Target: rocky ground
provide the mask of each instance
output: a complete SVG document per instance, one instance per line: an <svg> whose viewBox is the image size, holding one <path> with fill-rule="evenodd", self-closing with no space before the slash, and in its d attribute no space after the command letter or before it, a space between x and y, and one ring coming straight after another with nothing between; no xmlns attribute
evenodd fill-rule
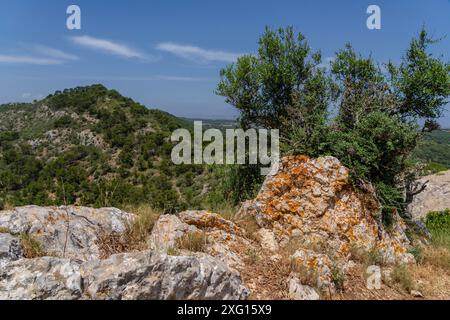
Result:
<svg viewBox="0 0 450 320"><path fill-rule="evenodd" d="M151 223L143 223L142 215L124 212L114 208L55 207L45 208L30 206L0 212L0 299L288 299L305 300L328 299L373 299L450 298L450 270L430 262L417 263L403 223L398 216L393 227L387 232L379 222L378 203L370 190L364 193L355 190L349 182L347 169L332 157L313 159L301 156L284 158L279 173L267 178L258 196L252 201L245 202L237 213L227 218L209 211L187 211L174 215L153 216ZM381 267L382 282L379 290L368 290L366 269L371 265ZM143 237L132 236L143 227L145 232L139 232Z"/></svg>

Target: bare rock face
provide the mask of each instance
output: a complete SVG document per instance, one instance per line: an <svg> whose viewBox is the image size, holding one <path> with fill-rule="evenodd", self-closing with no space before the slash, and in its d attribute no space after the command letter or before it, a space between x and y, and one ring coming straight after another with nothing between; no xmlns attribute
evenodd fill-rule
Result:
<svg viewBox="0 0 450 320"><path fill-rule="evenodd" d="M413 201L408 208L414 220L420 220L426 217L427 214L432 211L441 211L446 209L450 209L450 170L436 174L424 177L419 180L422 183L428 182L425 190L414 197Z"/></svg>
<svg viewBox="0 0 450 320"><path fill-rule="evenodd" d="M22 257L22 251L19 238L8 233L0 233L0 269L7 263L18 259Z"/></svg>
<svg viewBox="0 0 450 320"><path fill-rule="evenodd" d="M229 270L227 266L219 260L205 254L199 254L192 256L170 256L162 254L147 252L139 252L114 255L106 260L93 262L84 264L81 269L87 286L86 293L92 299L111 299L130 300L143 299L147 300L186 299L194 300L203 299L218 299L222 300L233 299L245 299L248 295L248 291L241 283L239 274Z"/></svg>
<svg viewBox="0 0 450 320"><path fill-rule="evenodd" d="M66 259L51 257L44 257L35 259L21 259L8 264L0 270L0 300L71 300L81 298L82 292L82 279L80 273L80 267L79 263Z"/></svg>
<svg viewBox="0 0 450 320"><path fill-rule="evenodd" d="M61 299L65 300L72 299L246 299L249 291L242 285L240 274L230 268L227 263L206 253L187 252L184 256L169 256L160 249L172 247L178 238L189 232L204 232L195 226L183 222L176 216L162 216L156 224L154 230L149 239L152 251L131 252L113 255L104 260L100 259L100 251L97 241L99 232L122 233L134 215L113 208L95 209L76 207L44 208L32 206L0 212L0 299ZM217 214L193 213L182 215L194 224L196 220L206 222L198 225L210 232L212 238L216 232L226 232L219 228L239 228L222 220ZM29 233L41 246L48 256L30 259L23 258L19 234ZM220 221L218 230L214 229L216 221ZM221 245L211 242L211 249ZM221 247L225 254L228 247Z"/></svg>
<svg viewBox="0 0 450 320"><path fill-rule="evenodd" d="M304 285L302 285L299 279L294 277L289 280L288 286L289 288L289 297L293 300L320 300L320 297L318 293L312 287Z"/></svg>
<svg viewBox="0 0 450 320"><path fill-rule="evenodd" d="M179 239L187 233L191 232L195 232L198 230L195 226L191 226L187 224L182 222L177 216L173 215L161 215L155 224L151 233L148 240L148 244L150 248L154 250L158 250L164 252L171 248L176 248L177 244L177 240Z"/></svg>
<svg viewBox="0 0 450 320"><path fill-rule="evenodd" d="M34 238L41 243L43 249L46 253L60 257L84 260L95 259L100 257L99 248L97 244L97 236L99 231L106 232L115 232L120 233L125 230L127 221L133 220L133 214L127 213L115 208L111 208L95 209L91 208L70 206L66 207L47 207L28 206L0 212L0 227L8 230L13 234L29 233Z"/></svg>
<svg viewBox="0 0 450 320"><path fill-rule="evenodd" d="M235 269L236 267L243 266L243 259L244 253L252 248L252 244L245 236L245 231L234 223L222 217L216 213L208 211L196 211L192 210L182 212L178 215L166 215L160 216L153 229L149 237L149 244L150 248L167 252L168 248L177 248L177 241L184 236L193 233L200 233L204 234L205 240L203 251L208 254L219 259L225 263L231 268Z"/></svg>
<svg viewBox="0 0 450 320"><path fill-rule="evenodd" d="M291 257L301 265L318 270L318 284L325 288L332 287L330 270L334 266L344 266L350 258L352 248L360 248L366 251L379 250L385 263L406 262L415 261L409 251L409 241L405 234L405 226L400 218L396 215L393 229L388 233L377 220L380 211L377 199L373 194L360 192L354 189L349 181L349 171L335 157L324 157L313 159L303 156L292 156L283 158L278 173L267 177L259 194L252 204L256 220L262 228L272 230L279 245L283 247L295 240L299 250ZM262 237L264 242L268 237Z"/></svg>
<svg viewBox="0 0 450 320"><path fill-rule="evenodd" d="M241 283L239 274L231 271L221 262L214 258L207 255L176 257L143 251L139 252L114 255L105 260L94 260L86 262L50 257L31 259L23 259L10 263L0 270L0 299L18 299L23 300L38 299L63 300L74 299L118 300L139 299L153 300L158 299L245 299L248 295L248 291Z"/></svg>

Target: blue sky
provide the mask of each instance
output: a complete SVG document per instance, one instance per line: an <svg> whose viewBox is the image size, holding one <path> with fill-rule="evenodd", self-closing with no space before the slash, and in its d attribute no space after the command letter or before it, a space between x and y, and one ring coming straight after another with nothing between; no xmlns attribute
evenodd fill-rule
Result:
<svg viewBox="0 0 450 320"><path fill-rule="evenodd" d="M38 99L56 90L98 82L117 90L149 107L162 109L179 116L210 118L232 118L237 112L221 98L215 95L214 90L219 78L219 70L241 54L256 52L258 38L266 26L277 27L290 25L305 34L312 47L321 50L324 58L330 57L347 42L351 42L356 49L364 54L372 54L377 61L398 60L410 41L424 23L433 35L440 37L450 33L450 0L413 1L409 0L372 1L358 0L318 0L312 1L288 0L268 1L258 0L234 1L194 0L190 1L98 0L0 0L2 7L0 14L0 103ZM66 26L66 8L71 4L80 5L82 12L82 30L68 30ZM368 30L366 26L366 9L371 4L379 5L382 13L382 30ZM446 60L450 60L450 39L446 38L433 48L433 52L442 54ZM450 128L450 111L440 123Z"/></svg>

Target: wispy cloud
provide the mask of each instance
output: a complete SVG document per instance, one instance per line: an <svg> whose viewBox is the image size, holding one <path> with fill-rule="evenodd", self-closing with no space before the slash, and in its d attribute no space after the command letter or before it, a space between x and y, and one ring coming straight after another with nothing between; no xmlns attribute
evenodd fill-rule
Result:
<svg viewBox="0 0 450 320"><path fill-rule="evenodd" d="M78 59L80 58L75 55L67 53L61 50L52 48L42 45L36 45L34 48L35 51L46 56L57 59L68 60L80 60Z"/></svg>
<svg viewBox="0 0 450 320"><path fill-rule="evenodd" d="M128 58L133 58L147 60L153 60L153 57L149 57L145 55L141 52L126 45L109 40L97 38L84 35L86 36L78 36L70 38L72 42L78 45L92 49L101 51L105 53L112 54L123 57Z"/></svg>
<svg viewBox="0 0 450 320"><path fill-rule="evenodd" d="M54 75L56 76L51 76L51 79L71 80L108 81L152 81L187 82L215 82L218 80L214 78L190 77L186 76L168 75L159 75L137 76L116 76L88 75ZM50 79L49 77L45 76L14 76L2 77L0 74L0 79L30 80L46 80Z"/></svg>
<svg viewBox="0 0 450 320"><path fill-rule="evenodd" d="M184 45L178 44L171 42L164 42L157 45L156 49L162 51L168 52L175 55L183 58L200 62L210 62L214 61L229 62L234 62L241 54L227 52L221 51L204 49L196 46L188 45Z"/></svg>
<svg viewBox="0 0 450 320"><path fill-rule="evenodd" d="M49 58L44 58L32 56L28 56L8 55L0 55L0 63L15 64L20 64L41 65L54 65L61 64L64 62L62 61L57 59Z"/></svg>

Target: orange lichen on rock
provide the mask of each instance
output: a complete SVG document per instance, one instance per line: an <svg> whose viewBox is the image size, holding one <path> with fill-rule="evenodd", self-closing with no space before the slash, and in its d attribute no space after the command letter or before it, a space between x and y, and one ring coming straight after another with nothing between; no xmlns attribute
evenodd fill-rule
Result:
<svg viewBox="0 0 450 320"><path fill-rule="evenodd" d="M394 263L396 261L413 261L412 256L408 253L409 241L405 235L403 222L399 219L391 232L386 232L375 217L379 214L380 205L373 190L369 185L366 192L355 190L349 180L349 171L335 157L323 157L315 159L304 156L288 156L281 160L279 171L275 174L267 177L252 207L257 222L266 228L272 229L276 239L282 247L291 241L293 237L299 238L303 244L321 242L326 252L310 252L301 255L297 254L296 260L305 255L311 258L302 262L307 267L317 264L316 254L320 255L321 264L327 265L329 270L333 264L343 265L348 262L350 248L356 245L367 249L376 248L380 250L386 261Z"/></svg>

